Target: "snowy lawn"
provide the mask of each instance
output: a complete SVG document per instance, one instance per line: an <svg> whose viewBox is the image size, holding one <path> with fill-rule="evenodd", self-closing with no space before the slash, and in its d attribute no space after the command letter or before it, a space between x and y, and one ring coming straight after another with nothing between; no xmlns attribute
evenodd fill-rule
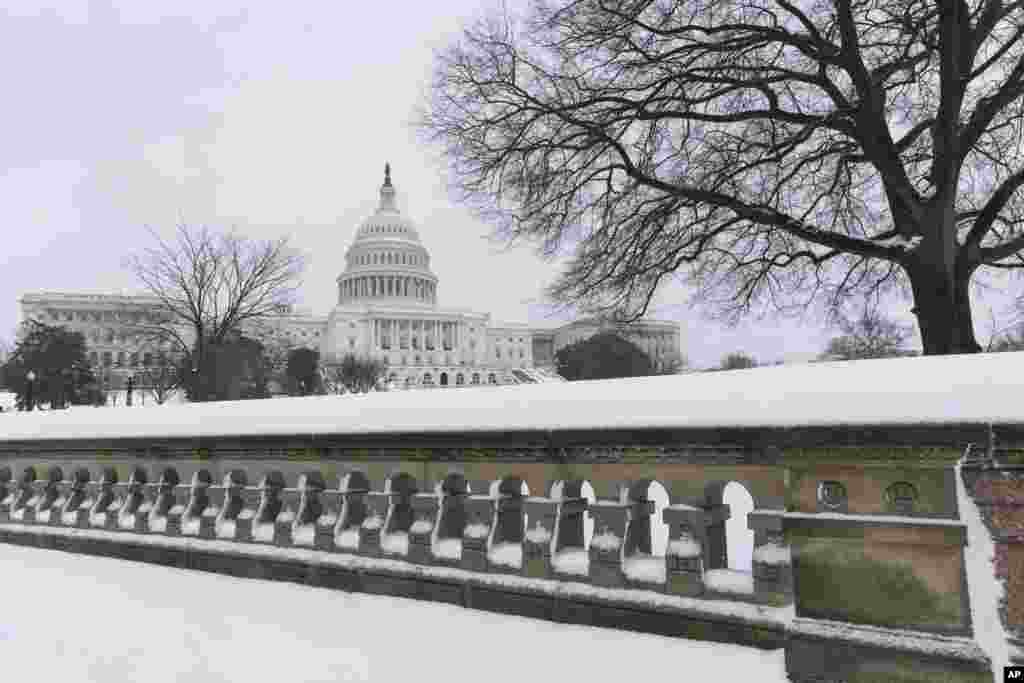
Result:
<svg viewBox="0 0 1024 683"><path fill-rule="evenodd" d="M688 678L786 683L782 650L767 652L749 648L554 623L463 609L455 606L230 577L0 544L0 572L7 586L0 616L0 658L7 672L41 672L43 679L111 683L143 681L150 683L234 681L367 681L434 680L520 683L530 672L543 671L543 680L621 681L655 677L684 663Z"/></svg>
<svg viewBox="0 0 1024 683"><path fill-rule="evenodd" d="M15 414L0 422L0 439L29 439L233 435L498 431L607 428L686 428L728 426L790 426L964 422L1018 422L1024 418L1018 397L1024 352L854 361L670 376L474 388L469 390L388 392L356 396L325 396L175 405L133 414L138 418L126 422L122 410L92 409Z"/></svg>

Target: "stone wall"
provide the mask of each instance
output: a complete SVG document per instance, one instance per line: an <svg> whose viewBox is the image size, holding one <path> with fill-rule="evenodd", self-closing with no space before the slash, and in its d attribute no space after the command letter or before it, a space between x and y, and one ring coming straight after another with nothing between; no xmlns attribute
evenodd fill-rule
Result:
<svg viewBox="0 0 1024 683"><path fill-rule="evenodd" d="M647 618L654 632L774 647L785 644L792 680L932 680L911 671L945 672L949 681L984 681L988 663L973 642L963 558L966 536L957 510L953 467L965 441L976 442L987 426L919 426L786 429L467 434L322 435L282 437L0 443L0 540L255 576L481 605L578 623L643 629ZM723 571L720 559L728 510L721 493L728 481L742 482L756 502L747 524L754 532L753 570L743 578ZM646 490L653 480L663 484L671 499L657 520ZM668 525L669 542L664 555L651 552L651 525L655 520ZM1006 504L991 515L998 527L1020 529ZM1009 539L1003 566L1019 560ZM594 538L586 544L582 524L594 522ZM1007 618L1019 614L1012 585ZM583 497L583 483L591 483L597 500Z"/></svg>

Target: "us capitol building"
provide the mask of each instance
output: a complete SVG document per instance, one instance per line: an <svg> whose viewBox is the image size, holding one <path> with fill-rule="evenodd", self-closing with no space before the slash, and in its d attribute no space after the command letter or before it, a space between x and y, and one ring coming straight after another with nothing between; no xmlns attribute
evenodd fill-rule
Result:
<svg viewBox="0 0 1024 683"><path fill-rule="evenodd" d="M554 371L554 355L559 349L605 329L593 320L576 321L557 328L543 328L491 322L490 314L439 306L439 277L431 270L430 257L413 222L398 210L388 165L377 210L361 223L346 254L344 270L337 278L337 306L325 317L290 312L270 322L292 344L319 350L322 366L337 363L346 354L377 357L387 362L388 381L398 388L422 388L541 382L561 379ZM132 326L154 320L159 310L159 300L145 295L100 295L42 292L25 294L20 301L23 320L33 319L53 325L62 325L86 335L90 364L117 389L131 373L153 362L159 349L149 347ZM659 369L669 367L681 358L678 324L646 319L621 328L620 333L646 351Z"/></svg>

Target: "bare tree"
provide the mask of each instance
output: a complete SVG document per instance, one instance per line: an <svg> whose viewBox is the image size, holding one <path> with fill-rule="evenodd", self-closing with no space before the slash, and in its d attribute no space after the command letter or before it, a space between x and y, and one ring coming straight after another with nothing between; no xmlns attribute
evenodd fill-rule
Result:
<svg viewBox="0 0 1024 683"><path fill-rule="evenodd" d="M162 351L158 351L148 364L144 365L138 374L141 380L140 389L148 391L158 405L162 405L170 398L173 393L182 387L182 380L179 365L180 361L173 356Z"/></svg>
<svg viewBox="0 0 1024 683"><path fill-rule="evenodd" d="M270 241L253 241L232 233L218 234L206 228L180 225L175 243L166 242L153 232L158 245L130 258L130 266L149 292L159 300L162 318L154 324L140 325L139 329L183 355L193 371L187 382L202 377L210 357L208 349L221 346L246 324L278 315L288 310L294 301L303 267L303 258L290 248L286 238Z"/></svg>
<svg viewBox="0 0 1024 683"><path fill-rule="evenodd" d="M353 354L346 354L336 363L325 366L321 369L323 385L327 392L336 394L355 393L367 393L373 390L381 390L386 388L383 383L387 370L387 366L382 360Z"/></svg>
<svg viewBox="0 0 1024 683"><path fill-rule="evenodd" d="M747 369L758 367L757 361L752 357L743 352L733 352L723 356L718 368L713 368L713 370L724 370Z"/></svg>
<svg viewBox="0 0 1024 683"><path fill-rule="evenodd" d="M795 311L815 302L833 310L850 296L898 292L912 299L926 354L977 352L969 290L980 273L1024 267L1021 188L1024 173L1024 3L999 0L762 0L578 0L557 8L541 1L524 17L499 16L483 19L439 55L430 96L417 123L427 138L444 144L460 197L497 223L499 236L537 240L549 257L571 247L575 257L549 291L552 300L633 320L645 313L658 284L675 273L685 278L698 296L732 321L755 309Z"/></svg>
<svg viewBox="0 0 1024 683"><path fill-rule="evenodd" d="M912 334L911 329L888 318L875 307L866 304L861 314L856 318L839 317L837 324L842 334L830 340L821 359L834 360L847 360L881 358L915 355L903 347Z"/></svg>

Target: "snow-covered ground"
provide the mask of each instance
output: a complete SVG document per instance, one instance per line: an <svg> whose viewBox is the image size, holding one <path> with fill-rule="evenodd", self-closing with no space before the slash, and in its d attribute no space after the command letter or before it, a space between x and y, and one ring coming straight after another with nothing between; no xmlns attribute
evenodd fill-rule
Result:
<svg viewBox="0 0 1024 683"><path fill-rule="evenodd" d="M189 404L146 412L146 419L126 421L121 412L106 410L66 411L24 414L0 424L0 439L75 438L409 432L500 431L606 428L661 428L825 425L1024 421L1024 409L1018 399L1024 352L1011 353L887 359L759 368L724 372L638 378L475 388L471 390L383 392L357 396L326 396Z"/></svg>
<svg viewBox="0 0 1024 683"><path fill-rule="evenodd" d="M442 604L347 593L274 582L253 580L0 544L0 573L8 587L0 611L0 658L7 672L35 673L46 680L116 683L259 681L389 681L412 680L478 681L518 683L525 678L620 682L685 668L688 679L786 683L782 652L561 624L475 611Z"/></svg>

